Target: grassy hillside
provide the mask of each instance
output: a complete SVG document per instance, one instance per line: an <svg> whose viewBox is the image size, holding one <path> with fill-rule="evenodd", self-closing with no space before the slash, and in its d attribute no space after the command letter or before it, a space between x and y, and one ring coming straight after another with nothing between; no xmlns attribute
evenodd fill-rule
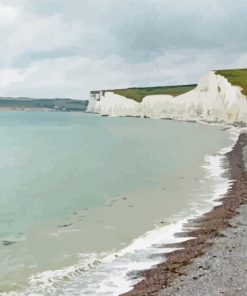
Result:
<svg viewBox="0 0 247 296"><path fill-rule="evenodd" d="M177 96L187 92L195 88L196 86L194 83L193 85L189 85L171 86L160 86L154 87L136 88L118 89L112 90L108 90L120 95L121 95L134 100L138 102L141 102L144 97L150 95L168 95Z"/></svg>
<svg viewBox="0 0 247 296"><path fill-rule="evenodd" d="M247 95L247 69L232 69L234 70L229 69L227 70L218 70L215 72L216 74L224 76L232 85L234 85L242 87L242 92L246 97Z"/></svg>

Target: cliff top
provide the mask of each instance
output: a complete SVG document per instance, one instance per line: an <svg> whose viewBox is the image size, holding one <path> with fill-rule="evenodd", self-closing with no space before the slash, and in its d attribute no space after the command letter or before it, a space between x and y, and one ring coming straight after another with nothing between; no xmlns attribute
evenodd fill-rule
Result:
<svg viewBox="0 0 247 296"><path fill-rule="evenodd" d="M218 75L224 76L232 85L239 86L242 88L242 92L246 97L247 95L247 70L246 68L244 69L234 69L218 70L214 72Z"/></svg>
<svg viewBox="0 0 247 296"><path fill-rule="evenodd" d="M146 87L138 87L132 88L120 89L108 90L113 92L116 94L121 95L130 99L132 99L140 103L145 96L154 95L168 95L177 96L187 92L195 88L197 84L192 84L190 85L186 85L170 86L166 86Z"/></svg>
<svg viewBox="0 0 247 296"><path fill-rule="evenodd" d="M103 93L107 91L111 91L117 94L136 101L140 103L145 96L154 95L168 95L177 96L185 93L193 89L198 85L195 84L188 85L184 85L166 86L144 87L135 87L122 89L103 90ZM216 70L214 74L220 75L226 78L232 85L239 86L242 88L242 93L247 97L247 69L227 69L225 70ZM91 91L92 94L101 92L99 91Z"/></svg>

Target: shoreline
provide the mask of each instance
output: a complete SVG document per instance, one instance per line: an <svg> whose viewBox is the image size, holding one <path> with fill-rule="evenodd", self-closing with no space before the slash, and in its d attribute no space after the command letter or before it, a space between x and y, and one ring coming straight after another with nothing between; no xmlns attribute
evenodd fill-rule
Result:
<svg viewBox="0 0 247 296"><path fill-rule="evenodd" d="M68 276L74 276L78 275L78 272L81 273L83 268L79 265L75 265L75 269L73 265L66 267L65 265L65 269L62 265L63 274L60 278L58 273L58 279L56 278L57 274L55 274L57 270L54 270L54 276L52 275L50 276L51 282L54 278L54 287L56 284L56 280L60 280L61 278L61 281ZM182 222L180 221L179 226L181 225L181 227L178 227L172 229L172 234L169 230L168 232L169 237L170 239L170 235L172 239L166 240L167 233L165 230L162 235L160 232L160 237L166 238L164 239L163 240L163 245L169 242L174 242L178 240L174 239L173 241L173 234L177 232L183 231L182 227L187 219L189 217L193 218L194 215L185 215L185 220L183 214L180 220L183 220ZM156 262L151 262L150 266L145 265L149 268L155 264L160 263L162 258L158 255L162 253L160 252L167 252L167 250L162 251L158 252L157 259L156 261L154 256L154 260ZM150 242L154 245L156 244L158 247L159 243L156 239L157 237L154 232L155 232L156 228L154 228L150 232L155 239L154 243ZM212 153L214 151L219 151L216 149L212 149L211 153L210 154L203 154L204 158L203 156L204 161L202 161L202 165L206 163L205 160L205 156L209 156L214 158L214 156ZM114 254L116 252L111 252L110 254L111 260L119 260L115 258L119 257L118 256L118 253ZM129 286L124 290L119 291L119 294L127 291L131 289L131 285L127 285ZM142 241L140 241L140 246L141 244L142 248L146 250L145 246ZM150 255L151 256L155 253L151 250L148 255ZM230 146L226 145L231 149L232 149L233 143L232 141ZM165 225L162 225L158 224L163 227L158 227L157 228L158 229L164 228ZM168 225L174 223L170 222L167 226L169 226L166 228L170 228L171 225ZM213 206L210 202L209 208L211 209ZM141 235L140 238L142 240L145 235ZM142 264L142 266L138 269L140 270L144 269ZM182 124L184 123L180 121L176 123ZM197 176L194 171L193 175L195 175L195 177L199 177ZM95 263L95 265L98 264L96 260L92 263L96 262ZM132 270L127 270L126 274L130 271ZM161 186L164 186L164 184L160 183ZM204 171L203 165L202 167L202 171ZM198 213L194 213L196 217ZM184 176L186 176L186 170L185 172ZM195 178L197 179L196 184L200 178L199 179ZM72 268L73 269L69 270L71 266ZM198 125L196 128L200 128ZM228 136L228 133L224 135ZM162 245L162 242L160 242L160 245ZM181 180L183 177L180 176ZM119 252L121 253L122 248ZM119 255L121 261L121 254L120 256ZM194 210L194 206L192 210L194 211ZM129 244L126 246L129 247ZM114 291L113 294L115 295L118 293L114 294ZM133 250L134 254L135 250ZM124 274L122 278L125 276ZM221 129L220 127L219 132ZM234 143L236 140L235 138ZM222 137L225 138L225 136ZM73 279L70 280L73 281ZM195 210L197 212L196 209Z"/></svg>
<svg viewBox="0 0 247 296"><path fill-rule="evenodd" d="M230 180L233 180L232 185L224 196L220 199L221 205L217 205L210 211L204 214L199 218L190 221L184 225L185 231L174 235L177 237L190 238L182 243L178 243L167 245L163 247L181 248L163 255L166 261L159 264L148 270L140 271L138 274L142 280L134 286L132 290L120 295L125 296L134 296L159 295L160 291L164 290L168 287L177 279L182 276L195 259L206 253L213 245L213 240L218 237L222 236L221 231L230 227L230 220L237 215L239 206L246 203L247 189L247 174L244 167L243 150L247 143L247 133L240 133L236 142L231 151L227 152L225 155L226 158L224 163L225 173Z"/></svg>

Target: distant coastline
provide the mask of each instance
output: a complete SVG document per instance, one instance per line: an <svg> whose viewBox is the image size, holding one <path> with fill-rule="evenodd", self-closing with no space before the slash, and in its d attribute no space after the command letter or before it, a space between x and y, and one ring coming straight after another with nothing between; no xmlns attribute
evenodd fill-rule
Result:
<svg viewBox="0 0 247 296"><path fill-rule="evenodd" d="M19 97L15 98L9 97L0 97L0 111L48 111L73 112L71 111L78 112L83 112L87 109L88 101L86 100L76 100L65 98L59 98L45 99L39 98L35 99L33 98Z"/></svg>

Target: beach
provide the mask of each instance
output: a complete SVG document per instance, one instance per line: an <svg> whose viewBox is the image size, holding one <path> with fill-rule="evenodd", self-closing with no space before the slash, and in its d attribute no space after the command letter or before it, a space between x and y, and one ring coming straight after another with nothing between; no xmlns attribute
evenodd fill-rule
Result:
<svg viewBox="0 0 247 296"><path fill-rule="evenodd" d="M246 295L247 291L246 281L247 273L246 250L246 238L245 233L247 230L247 206L245 205L247 198L247 176L245 168L246 156L244 150L247 143L247 137L246 133L241 133L235 145L232 150L226 154L225 167L225 172L232 181L232 185L225 196L221 199L221 205L216 206L208 213L204 214L201 218L191 221L185 225L186 232L178 233L177 236L191 237L183 243L166 246L180 248L170 253L164 255L165 262L161 263L151 270L141 272L140 276L144 278L140 283L134 286L133 290L122 295L129 296L136 295L157 295L161 296L174 295L241 295Z"/></svg>
<svg viewBox="0 0 247 296"><path fill-rule="evenodd" d="M247 293L247 268L246 251L247 239L246 235L247 229L247 205L241 205L238 211L240 213L230 221L232 227L228 227L226 230L222 231L220 236L214 239L214 245L203 256L196 259L191 266L189 266L185 273L176 279L170 287L168 287L159 293L159 296L170 296L174 295L178 296L182 295L184 296L191 295L196 296L202 295L211 296L215 295L240 296L245 296Z"/></svg>
<svg viewBox="0 0 247 296"><path fill-rule="evenodd" d="M0 0L0 189L0 296L186 296L247 295L247 52L246 47L247 1L145 0L141 1L129 0L108 1L92 0Z"/></svg>

